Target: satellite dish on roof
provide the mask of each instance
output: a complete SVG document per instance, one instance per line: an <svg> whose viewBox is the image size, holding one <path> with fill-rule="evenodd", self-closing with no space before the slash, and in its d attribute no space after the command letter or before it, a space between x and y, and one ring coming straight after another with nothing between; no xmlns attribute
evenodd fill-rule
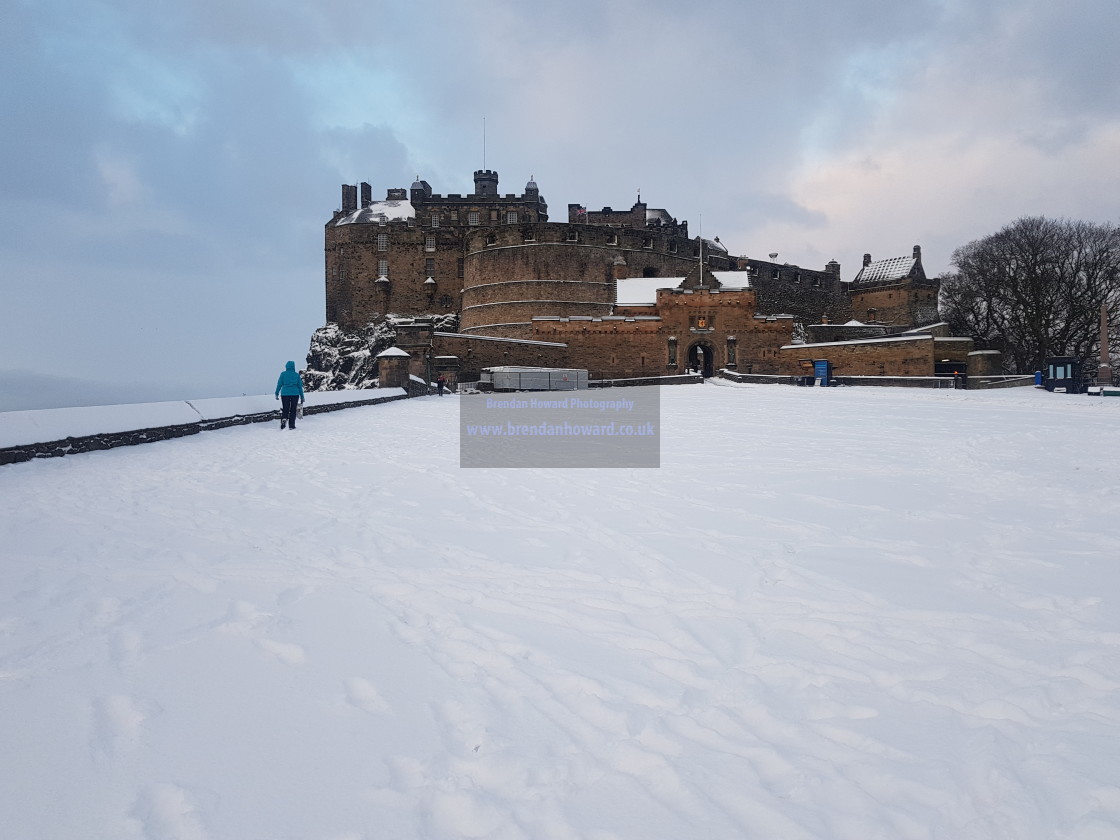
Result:
<svg viewBox="0 0 1120 840"><path fill-rule="evenodd" d="M769 254L769 258L772 260L776 259L778 256L778 252L773 252Z"/></svg>

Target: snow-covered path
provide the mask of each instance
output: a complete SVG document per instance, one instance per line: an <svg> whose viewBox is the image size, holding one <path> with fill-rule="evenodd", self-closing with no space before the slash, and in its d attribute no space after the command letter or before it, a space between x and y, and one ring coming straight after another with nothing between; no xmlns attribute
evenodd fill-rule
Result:
<svg viewBox="0 0 1120 840"><path fill-rule="evenodd" d="M1120 401L1051 395L1032 389L982 393L709 385L663 388L661 470L459 470L457 399L428 398L310 417L295 434L261 424L145 446L0 468L0 834L13 840L50 838L183 840L480 838L566 840L789 838L945 840L1112 840L1120 835Z"/></svg>

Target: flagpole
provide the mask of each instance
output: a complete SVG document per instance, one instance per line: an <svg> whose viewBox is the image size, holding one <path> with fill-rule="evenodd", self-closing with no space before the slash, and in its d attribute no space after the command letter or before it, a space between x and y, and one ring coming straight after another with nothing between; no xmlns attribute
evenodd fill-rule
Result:
<svg viewBox="0 0 1120 840"><path fill-rule="evenodd" d="M703 268L703 248L702 225L702 212L699 216L699 253L700 257L699 274L699 284L702 288L704 285Z"/></svg>

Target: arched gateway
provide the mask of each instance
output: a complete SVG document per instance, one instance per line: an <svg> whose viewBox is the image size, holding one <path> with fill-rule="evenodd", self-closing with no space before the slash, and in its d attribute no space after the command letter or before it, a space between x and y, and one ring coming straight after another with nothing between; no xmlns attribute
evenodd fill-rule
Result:
<svg viewBox="0 0 1120 840"><path fill-rule="evenodd" d="M697 341L690 345L688 352L688 370L693 371L698 371L706 378L714 375L715 367L715 357L714 348L707 341Z"/></svg>

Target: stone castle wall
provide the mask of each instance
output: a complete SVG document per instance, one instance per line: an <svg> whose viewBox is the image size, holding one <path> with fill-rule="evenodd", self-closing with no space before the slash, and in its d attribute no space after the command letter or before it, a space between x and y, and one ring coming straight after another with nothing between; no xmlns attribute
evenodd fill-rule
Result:
<svg viewBox="0 0 1120 840"><path fill-rule="evenodd" d="M822 359L831 360L835 376L878 376L927 377L935 375L936 364L945 359L962 364L960 369L965 370L973 344L970 339L949 338L945 339L924 335L836 343L784 346L779 350L780 374L801 375L801 360Z"/></svg>
<svg viewBox="0 0 1120 840"><path fill-rule="evenodd" d="M896 284L851 290L851 318L865 322L874 321L890 325L906 326L928 324L938 320L937 296L936 284L926 281L922 283Z"/></svg>

